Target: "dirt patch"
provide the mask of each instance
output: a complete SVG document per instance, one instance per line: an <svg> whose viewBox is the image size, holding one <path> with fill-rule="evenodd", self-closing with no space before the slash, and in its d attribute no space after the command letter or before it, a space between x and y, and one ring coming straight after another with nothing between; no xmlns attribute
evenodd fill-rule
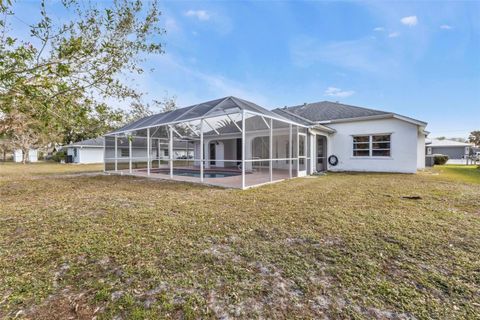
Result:
<svg viewBox="0 0 480 320"><path fill-rule="evenodd" d="M61 291L59 294L53 295L48 298L40 305L29 310L25 311L23 310L16 313L17 317L28 319L44 320L65 319L76 319L80 320L84 319L92 320L101 309L100 307L92 305L86 295L86 293L73 293L68 288Z"/></svg>

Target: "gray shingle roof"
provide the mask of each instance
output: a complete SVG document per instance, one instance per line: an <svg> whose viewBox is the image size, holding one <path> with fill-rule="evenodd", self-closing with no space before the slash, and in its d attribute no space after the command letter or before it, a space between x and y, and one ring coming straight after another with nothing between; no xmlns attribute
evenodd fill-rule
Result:
<svg viewBox="0 0 480 320"><path fill-rule="evenodd" d="M104 137L96 137L98 138L89 139L73 143L67 145L67 147L82 146L103 147L104 145Z"/></svg>
<svg viewBox="0 0 480 320"><path fill-rule="evenodd" d="M445 139L441 140L437 139L427 139L425 143L427 146L436 147L458 147L473 146L473 143L455 141L453 140Z"/></svg>
<svg viewBox="0 0 480 320"><path fill-rule="evenodd" d="M390 114L389 112L348 105L335 102L323 101L322 102L318 102L284 108L275 109L274 112L285 111L295 114L313 122L333 120L355 118L373 116Z"/></svg>
<svg viewBox="0 0 480 320"><path fill-rule="evenodd" d="M308 126L310 126L314 124L314 122L307 119L302 116L299 115L286 109L274 109L272 111L292 121Z"/></svg>

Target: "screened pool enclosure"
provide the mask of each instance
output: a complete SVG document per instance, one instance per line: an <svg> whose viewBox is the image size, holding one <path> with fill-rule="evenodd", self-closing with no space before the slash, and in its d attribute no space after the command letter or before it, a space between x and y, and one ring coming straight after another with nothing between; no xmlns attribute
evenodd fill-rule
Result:
<svg viewBox="0 0 480 320"><path fill-rule="evenodd" d="M245 189L250 187L282 180L307 174L310 157L308 150L309 138L307 126L287 118L278 113L267 110L253 103L234 97L227 97L143 118L105 136L104 158L105 172L202 183L219 186Z"/></svg>

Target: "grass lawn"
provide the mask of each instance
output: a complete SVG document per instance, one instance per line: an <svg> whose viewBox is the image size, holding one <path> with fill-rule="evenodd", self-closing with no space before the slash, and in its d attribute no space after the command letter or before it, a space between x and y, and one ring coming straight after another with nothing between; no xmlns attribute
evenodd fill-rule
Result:
<svg viewBox="0 0 480 320"><path fill-rule="evenodd" d="M452 181L460 181L480 184L480 169L475 165L468 165L470 166L462 165L444 165L442 166L435 166L432 170L432 172L438 174L439 179L444 179Z"/></svg>
<svg viewBox="0 0 480 320"><path fill-rule="evenodd" d="M0 318L59 319L96 319L221 318L293 318L472 319L480 317L480 189L477 176L449 166L435 169L434 174L401 175L397 174L332 174L311 178L301 178L249 190L227 190L190 184L121 176L71 176L72 172L98 170L102 167L49 164L32 165L0 165Z"/></svg>

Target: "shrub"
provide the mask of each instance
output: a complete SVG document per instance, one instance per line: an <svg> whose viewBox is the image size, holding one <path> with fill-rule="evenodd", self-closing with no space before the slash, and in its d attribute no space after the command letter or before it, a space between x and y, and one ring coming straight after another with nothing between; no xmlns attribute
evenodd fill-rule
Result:
<svg viewBox="0 0 480 320"><path fill-rule="evenodd" d="M438 155L434 155L434 164L437 165L443 165L448 161L448 157L447 155L443 155L439 154Z"/></svg>
<svg viewBox="0 0 480 320"><path fill-rule="evenodd" d="M65 160L66 153L64 152L66 151L60 151L56 152L52 157L52 161L53 160L57 162L61 162L61 160Z"/></svg>

